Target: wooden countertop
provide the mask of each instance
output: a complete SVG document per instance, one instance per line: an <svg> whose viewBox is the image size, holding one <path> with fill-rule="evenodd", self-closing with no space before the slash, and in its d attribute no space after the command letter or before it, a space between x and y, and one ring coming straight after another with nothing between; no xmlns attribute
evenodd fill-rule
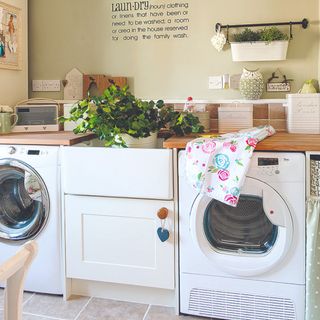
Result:
<svg viewBox="0 0 320 320"><path fill-rule="evenodd" d="M90 140L96 136L91 133L81 135L77 135L72 132L62 131L60 132L51 132L29 133L16 133L4 134L0 135L0 144L21 145L49 145L47 146L54 145L60 145L69 146L85 141Z"/></svg>
<svg viewBox="0 0 320 320"><path fill-rule="evenodd" d="M281 132L269 137L262 141L257 144L256 150L263 151L298 151L302 152L309 151L320 151L320 134L297 134L283 133ZM192 135L194 136L176 137L172 137L166 140L163 144L163 148L171 148L184 149L187 143L198 136Z"/></svg>

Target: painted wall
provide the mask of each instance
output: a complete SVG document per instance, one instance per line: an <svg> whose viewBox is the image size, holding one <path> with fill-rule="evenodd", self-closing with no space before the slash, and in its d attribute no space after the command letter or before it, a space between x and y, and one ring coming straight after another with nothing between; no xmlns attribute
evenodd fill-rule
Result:
<svg viewBox="0 0 320 320"><path fill-rule="evenodd" d="M5 3L9 4L22 9L22 70L16 70L0 69L0 104L13 105L22 100L26 99L28 96L28 48L27 44L28 30L27 22L28 10L27 6L28 2L27 0L6 0Z"/></svg>
<svg viewBox="0 0 320 320"><path fill-rule="evenodd" d="M138 97L145 98L184 99L191 94L196 99L240 98L239 92L234 90L208 90L208 76L213 75L241 73L243 67L252 68L260 68L266 80L278 67L289 78L294 79L292 92L296 92L301 86L304 80L318 77L319 47L319 0L308 0L308 4L300 0L261 0L257 6L257 0L232 0L228 1L196 0L186 0L190 5L190 31L188 39L172 40L153 40L133 42L115 42L111 40L111 0L29 0L30 11L29 36L30 55L29 64L29 79L64 79L66 73L75 66L85 73L100 73L126 76L130 78L130 87ZM300 26L293 27L294 37L289 46L287 61L250 63L232 62L230 48L219 53L213 47L210 42L216 21L224 24L253 23L301 20L305 17L309 19L310 27L304 31ZM63 98L62 93L29 93L33 96L49 96L53 98ZM284 94L275 94L265 93L263 97L283 98ZM149 0L153 3L165 3L170 1L158 0ZM176 0L177 4L184 0Z"/></svg>

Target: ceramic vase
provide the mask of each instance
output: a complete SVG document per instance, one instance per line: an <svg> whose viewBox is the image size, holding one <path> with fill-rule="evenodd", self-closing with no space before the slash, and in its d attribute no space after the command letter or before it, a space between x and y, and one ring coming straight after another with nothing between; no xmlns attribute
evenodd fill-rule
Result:
<svg viewBox="0 0 320 320"><path fill-rule="evenodd" d="M258 69L256 70L251 71L244 68L240 80L240 87L239 87L241 95L246 99L251 100L256 100L260 98L262 94L264 85L263 80L262 74L260 73Z"/></svg>

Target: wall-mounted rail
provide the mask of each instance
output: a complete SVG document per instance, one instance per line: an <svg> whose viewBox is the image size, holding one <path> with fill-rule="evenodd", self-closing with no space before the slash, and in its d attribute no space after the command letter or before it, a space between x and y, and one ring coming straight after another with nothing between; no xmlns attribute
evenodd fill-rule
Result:
<svg viewBox="0 0 320 320"><path fill-rule="evenodd" d="M217 32L222 29L226 28L227 29L234 28L253 27L257 27L276 26L283 26L287 25L291 26L296 25L302 25L302 26L305 30L308 26L309 22L305 17L302 21L295 21L285 22L267 23L251 24L247 24L227 25L222 25L221 23L217 23L215 27Z"/></svg>

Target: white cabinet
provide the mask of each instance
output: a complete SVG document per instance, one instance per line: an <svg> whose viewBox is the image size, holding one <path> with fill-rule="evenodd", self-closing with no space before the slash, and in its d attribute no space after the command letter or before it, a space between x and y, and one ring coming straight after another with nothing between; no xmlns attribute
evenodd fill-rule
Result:
<svg viewBox="0 0 320 320"><path fill-rule="evenodd" d="M110 282L170 289L174 289L174 201L99 197L87 196L65 195L66 266L67 278L74 278ZM162 207L166 207L169 211L169 215L166 221L166 227L170 233L169 240L161 242L157 234L157 229L162 225L157 215L157 211Z"/></svg>

